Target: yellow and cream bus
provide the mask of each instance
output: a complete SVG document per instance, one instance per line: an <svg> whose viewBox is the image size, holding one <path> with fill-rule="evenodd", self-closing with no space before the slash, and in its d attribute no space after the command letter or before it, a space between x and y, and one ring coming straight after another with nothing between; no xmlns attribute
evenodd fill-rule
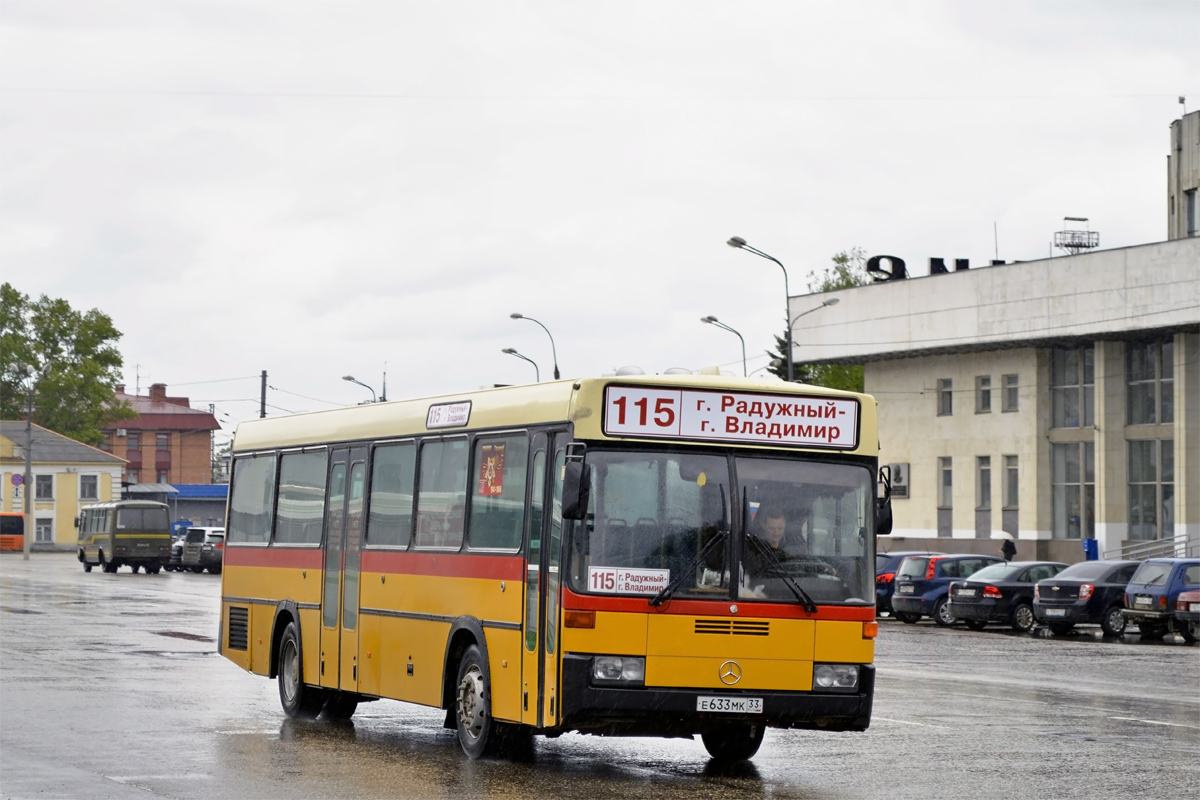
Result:
<svg viewBox="0 0 1200 800"><path fill-rule="evenodd" d="M874 683L874 541L890 527L890 505L878 492L876 408L872 397L768 380L674 375L577 379L242 422L235 435L222 586L220 652L240 667L277 680L283 710L290 717L347 719L362 701L390 698L442 709L469 757L502 751L535 735L555 736L571 731L602 735L699 736L714 759L731 760L753 757L767 727L861 732L870 724Z"/></svg>

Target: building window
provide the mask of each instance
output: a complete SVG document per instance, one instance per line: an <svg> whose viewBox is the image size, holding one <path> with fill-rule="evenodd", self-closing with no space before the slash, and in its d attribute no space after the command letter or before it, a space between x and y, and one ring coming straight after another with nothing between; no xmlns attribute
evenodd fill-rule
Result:
<svg viewBox="0 0 1200 800"><path fill-rule="evenodd" d="M156 433L156 449L160 451L169 450L169 433Z"/></svg>
<svg viewBox="0 0 1200 800"><path fill-rule="evenodd" d="M1018 386L1018 375L1011 374L1002 376L1002 412L1017 412L1019 401Z"/></svg>
<svg viewBox="0 0 1200 800"><path fill-rule="evenodd" d="M1129 538L1133 540L1150 540L1174 537L1174 439L1159 440L1136 440L1128 442Z"/></svg>
<svg viewBox="0 0 1200 800"><path fill-rule="evenodd" d="M127 451L135 451L140 450L140 434L136 432L132 432L127 434L126 443L126 447Z"/></svg>
<svg viewBox="0 0 1200 800"><path fill-rule="evenodd" d="M34 542L39 543L53 543L53 518L35 518Z"/></svg>
<svg viewBox="0 0 1200 800"><path fill-rule="evenodd" d="M135 484L139 483L140 474L138 470L126 470L126 483L131 484Z"/></svg>
<svg viewBox="0 0 1200 800"><path fill-rule="evenodd" d="M158 483L164 483L164 484L169 482L169 470L158 470L156 479Z"/></svg>
<svg viewBox="0 0 1200 800"><path fill-rule="evenodd" d="M948 457L943 457L938 459L939 478L938 507L944 509L952 509L952 458Z"/></svg>
<svg viewBox="0 0 1200 800"><path fill-rule="evenodd" d="M977 376L975 380L975 393L976 405L975 412L978 414L991 412L991 381L990 376Z"/></svg>
<svg viewBox="0 0 1200 800"><path fill-rule="evenodd" d="M106 452L111 452L112 444L110 440L106 437L99 445L99 449Z"/></svg>
<svg viewBox="0 0 1200 800"><path fill-rule="evenodd" d="M1014 509L1019 507L1019 468L1017 455L1004 455L1003 493L1004 499L1003 507L1007 509Z"/></svg>
<svg viewBox="0 0 1200 800"><path fill-rule="evenodd" d="M1174 394L1173 367L1173 339L1129 342L1126 348L1127 412L1127 425L1143 424L1170 423L1174 421L1173 408Z"/></svg>
<svg viewBox="0 0 1200 800"><path fill-rule="evenodd" d="M1187 228L1186 235L1189 237L1195 237L1200 235L1200 205L1197 200L1197 190L1193 189L1184 192L1185 202L1186 224Z"/></svg>
<svg viewBox="0 0 1200 800"><path fill-rule="evenodd" d="M952 415L952 379L939 379L937 382L937 414L940 416L947 416Z"/></svg>
<svg viewBox="0 0 1200 800"><path fill-rule="evenodd" d="M1069 348L1056 348L1051 351L1051 380L1052 426L1056 428L1070 428L1089 427L1094 424L1094 347L1090 345Z"/></svg>
<svg viewBox="0 0 1200 800"><path fill-rule="evenodd" d="M35 475L35 500L54 500L53 487L54 475Z"/></svg>
<svg viewBox="0 0 1200 800"><path fill-rule="evenodd" d="M94 475L80 475L80 490L79 492L80 500L98 500L98 476Z"/></svg>
<svg viewBox="0 0 1200 800"><path fill-rule="evenodd" d="M1095 502L1094 443L1074 443L1052 444L1052 534L1054 538L1077 539L1094 537L1094 508Z"/></svg>
<svg viewBox="0 0 1200 800"><path fill-rule="evenodd" d="M991 469L990 456L979 456L977 459L977 509L991 509Z"/></svg>

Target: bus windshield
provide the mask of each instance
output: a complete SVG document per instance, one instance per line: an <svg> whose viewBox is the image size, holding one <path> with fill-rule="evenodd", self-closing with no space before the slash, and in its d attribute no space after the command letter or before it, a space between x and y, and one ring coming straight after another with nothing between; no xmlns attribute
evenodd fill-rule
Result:
<svg viewBox="0 0 1200 800"><path fill-rule="evenodd" d="M805 460L666 452L590 451L586 457L593 476L586 524L576 526L571 546L570 587L580 593L655 596L667 589L671 597L756 600L775 602L868 604L873 602L873 485L871 472L865 467Z"/></svg>

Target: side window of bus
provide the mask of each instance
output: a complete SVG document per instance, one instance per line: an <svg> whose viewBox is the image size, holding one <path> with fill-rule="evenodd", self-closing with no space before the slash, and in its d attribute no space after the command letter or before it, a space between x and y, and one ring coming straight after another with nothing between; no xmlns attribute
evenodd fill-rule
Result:
<svg viewBox="0 0 1200 800"><path fill-rule="evenodd" d="M375 449L373 457L370 490L368 526L366 539L367 545L378 545L408 547L411 537L416 451L414 443L408 442L400 444L380 446Z"/></svg>
<svg viewBox="0 0 1200 800"><path fill-rule="evenodd" d="M521 547L523 532L529 445L526 434L498 437L481 437L475 440L473 476L475 480L475 489L472 494L468 539L468 546L474 549L501 549L515 551Z"/></svg>
<svg viewBox="0 0 1200 800"><path fill-rule="evenodd" d="M226 543L267 543L271 530L276 460L274 454L266 456L250 457L235 460L232 475L230 510L226 536Z"/></svg>
<svg viewBox="0 0 1200 800"><path fill-rule="evenodd" d="M326 474L328 470L328 456L325 450L284 454L280 462L279 489L275 515L276 519L275 543L320 545L324 512Z"/></svg>
<svg viewBox="0 0 1200 800"><path fill-rule="evenodd" d="M416 546L422 547L459 549L462 545L468 466L468 444L465 438L427 441L420 446L419 484L416 515Z"/></svg>

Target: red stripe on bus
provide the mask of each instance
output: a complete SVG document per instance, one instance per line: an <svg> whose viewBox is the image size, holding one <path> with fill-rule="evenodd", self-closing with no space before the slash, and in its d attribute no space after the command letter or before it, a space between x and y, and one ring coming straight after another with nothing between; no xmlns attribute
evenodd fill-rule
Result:
<svg viewBox="0 0 1200 800"><path fill-rule="evenodd" d="M524 559L519 556L498 556L474 554L363 550L361 568L363 572L491 579L521 581L524 577Z"/></svg>
<svg viewBox="0 0 1200 800"><path fill-rule="evenodd" d="M642 613L657 613L699 616L837 620L846 621L875 621L875 607L849 606L818 606L818 614L810 618L797 603L766 603L754 601L732 601L727 598L719 600L696 600L674 599L654 608L648 605L649 598L579 595L564 587L561 604L564 609L577 610L591 610ZM736 613L729 610L734 604L739 609Z"/></svg>
<svg viewBox="0 0 1200 800"><path fill-rule="evenodd" d="M225 567L269 567L319 570L323 568L323 550L310 548L266 547L241 547L234 545L228 545L224 548L223 563Z"/></svg>

